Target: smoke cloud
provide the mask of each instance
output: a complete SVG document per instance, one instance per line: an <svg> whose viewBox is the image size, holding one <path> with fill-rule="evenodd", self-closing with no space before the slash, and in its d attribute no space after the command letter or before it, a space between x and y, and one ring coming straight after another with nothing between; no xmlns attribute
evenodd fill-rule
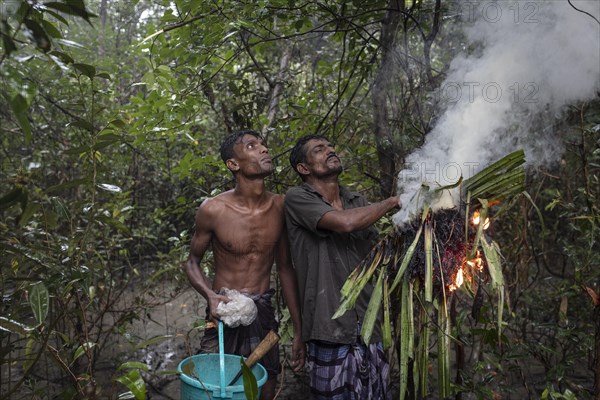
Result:
<svg viewBox="0 0 600 400"><path fill-rule="evenodd" d="M469 44L476 49L470 54L460 54L451 63L447 77L435 95L446 105L435 126L427 136L424 145L407 157L407 168L400 172L398 192L401 196L402 209L394 216L394 223L402 224L412 218L422 207L423 198L418 194L422 184L433 186L453 184L462 176L466 179L496 160L517 149L524 149L528 167L537 167L550 164L559 158L563 151L560 138L553 128L553 121L558 120L567 105L592 99L600 92L600 24L595 20L600 19L600 1L571 1L575 7L592 15L588 15L576 10L566 1L481 2L459 2L460 12L465 23L464 31ZM433 209L452 207L456 202L457 193L446 193L444 197L432 205Z"/></svg>

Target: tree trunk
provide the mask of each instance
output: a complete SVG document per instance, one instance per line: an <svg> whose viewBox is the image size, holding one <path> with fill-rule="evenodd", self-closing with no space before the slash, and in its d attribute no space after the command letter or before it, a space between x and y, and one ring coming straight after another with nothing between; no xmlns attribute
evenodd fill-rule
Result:
<svg viewBox="0 0 600 400"><path fill-rule="evenodd" d="M105 32L107 17L107 0L102 0L100 6L99 15L100 13L101 24L100 41L98 51L99 56L104 56L105 52L106 44L106 36Z"/></svg>
<svg viewBox="0 0 600 400"><path fill-rule="evenodd" d="M435 85L431 65L431 57L430 53L432 44L436 37L439 32L441 24L441 0L436 0L435 6L433 14L433 23L429 34L424 37L424 47L423 49L426 72L429 82L433 86Z"/></svg>
<svg viewBox="0 0 600 400"><path fill-rule="evenodd" d="M285 79L289 69L289 64L292 54L292 46L286 46L283 51L279 65L279 70L272 88L267 115L267 124L263 127L262 132L266 139L268 135L268 130L274 123L279 107L280 99L283 92Z"/></svg>
<svg viewBox="0 0 600 400"><path fill-rule="evenodd" d="M383 20L382 25L380 42L382 54L381 62L377 71L375 80L373 87L374 128L376 147L379 165L381 173L380 178L380 192L382 197L388 197L393 193L393 189L395 178L395 149L389 124L387 98L388 94L386 88L388 88L390 75L388 68L392 63L393 52L395 45L396 35L401 18L401 13L404 9L404 1L396 0L390 0L387 8L388 10Z"/></svg>

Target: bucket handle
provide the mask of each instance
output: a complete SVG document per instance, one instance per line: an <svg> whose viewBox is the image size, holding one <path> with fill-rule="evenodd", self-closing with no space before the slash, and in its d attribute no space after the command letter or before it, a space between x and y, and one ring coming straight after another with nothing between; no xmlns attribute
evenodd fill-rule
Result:
<svg viewBox="0 0 600 400"><path fill-rule="evenodd" d="M223 322L219 321L218 324L219 349L220 371L220 390L221 398L225 398L226 394L225 377L225 371L224 348Z"/></svg>

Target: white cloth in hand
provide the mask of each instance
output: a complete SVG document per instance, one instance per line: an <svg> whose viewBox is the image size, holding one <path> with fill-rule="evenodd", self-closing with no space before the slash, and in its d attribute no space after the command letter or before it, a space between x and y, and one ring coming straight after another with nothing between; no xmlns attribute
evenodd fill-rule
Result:
<svg viewBox="0 0 600 400"><path fill-rule="evenodd" d="M220 302L217 307L217 313L225 325L233 328L241 325L246 326L252 323L255 319L257 315L257 309L256 305L252 299L241 293L236 290L224 288L219 292L231 299L228 303Z"/></svg>

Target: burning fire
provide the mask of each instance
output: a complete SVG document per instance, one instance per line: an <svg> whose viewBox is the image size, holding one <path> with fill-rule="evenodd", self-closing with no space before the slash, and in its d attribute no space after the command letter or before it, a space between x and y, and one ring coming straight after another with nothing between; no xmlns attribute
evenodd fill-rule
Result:
<svg viewBox="0 0 600 400"><path fill-rule="evenodd" d="M462 267L457 271L454 282L449 285L449 291L452 292L456 290L463 284L464 280L463 268Z"/></svg>
<svg viewBox="0 0 600 400"><path fill-rule="evenodd" d="M472 221L473 225L478 226L480 222L480 215L479 211L475 211L473 214ZM490 222L489 218L486 218L484 222L483 229L485 230L489 228Z"/></svg>
<svg viewBox="0 0 600 400"><path fill-rule="evenodd" d="M455 275L454 282L450 284L448 288L452 292L458 289L463 284L465 280L473 281L473 277L479 272L483 272L483 259L479 250L477 250L474 258L470 259L465 259ZM471 221L474 226L478 226L480 223L480 213L475 210ZM486 218L483 225L484 230L488 229L490 222L489 218Z"/></svg>
<svg viewBox="0 0 600 400"><path fill-rule="evenodd" d="M483 272L483 259L479 250L477 250L474 258L470 259L464 261L461 266L458 270L455 276L454 282L449 285L448 289L452 292L456 290L467 280L472 282L475 275L479 272Z"/></svg>

